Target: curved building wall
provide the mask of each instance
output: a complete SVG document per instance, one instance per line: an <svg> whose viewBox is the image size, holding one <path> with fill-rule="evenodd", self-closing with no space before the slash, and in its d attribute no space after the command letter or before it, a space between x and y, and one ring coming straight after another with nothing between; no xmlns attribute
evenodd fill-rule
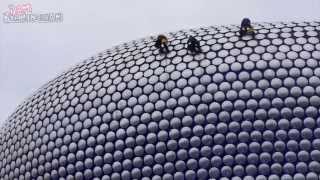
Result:
<svg viewBox="0 0 320 180"><path fill-rule="evenodd" d="M7 121L0 133L0 179L7 179L169 179L233 179L317 179L320 172L320 121L319 116L320 94L320 65L319 22L284 23L260 23L254 24L257 33L254 39L248 35L240 40L237 34L239 27L233 25L186 30L168 34L170 53L161 56L154 46L154 36L126 43L105 51L81 63L50 82L20 105ZM188 35L193 35L200 41L203 52L197 55L187 53L186 46Z"/></svg>

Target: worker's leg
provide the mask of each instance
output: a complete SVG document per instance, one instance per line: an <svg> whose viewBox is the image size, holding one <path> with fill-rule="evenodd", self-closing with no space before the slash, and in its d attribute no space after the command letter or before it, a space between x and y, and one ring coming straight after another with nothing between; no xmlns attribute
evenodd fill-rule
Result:
<svg viewBox="0 0 320 180"><path fill-rule="evenodd" d="M188 50L193 53L194 49L194 47L193 43L188 43Z"/></svg>
<svg viewBox="0 0 320 180"><path fill-rule="evenodd" d="M197 52L200 53L202 52L200 44L197 44Z"/></svg>
<svg viewBox="0 0 320 180"><path fill-rule="evenodd" d="M161 46L159 49L159 53L162 54L164 53L163 48Z"/></svg>
<svg viewBox="0 0 320 180"><path fill-rule="evenodd" d="M243 37L244 35L244 30L242 29L240 29L240 37Z"/></svg>
<svg viewBox="0 0 320 180"><path fill-rule="evenodd" d="M167 54L169 51L169 49L167 44L163 44L164 48Z"/></svg>

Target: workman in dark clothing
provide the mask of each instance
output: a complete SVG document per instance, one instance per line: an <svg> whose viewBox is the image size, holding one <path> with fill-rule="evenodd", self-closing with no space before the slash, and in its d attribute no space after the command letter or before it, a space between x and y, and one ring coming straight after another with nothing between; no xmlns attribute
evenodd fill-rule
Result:
<svg viewBox="0 0 320 180"><path fill-rule="evenodd" d="M168 38L164 35L159 35L157 38L155 45L155 47L159 48L159 50L161 54L166 53L170 52L169 51L168 44Z"/></svg>
<svg viewBox="0 0 320 180"><path fill-rule="evenodd" d="M189 38L187 42L188 47L187 47L190 52L194 54L197 54L201 52L200 42L194 37L193 36L189 36Z"/></svg>
<svg viewBox="0 0 320 180"><path fill-rule="evenodd" d="M251 24L251 22L249 18L244 18L241 23L240 32L240 37L243 37L245 35L250 35L254 36L255 34L254 30Z"/></svg>

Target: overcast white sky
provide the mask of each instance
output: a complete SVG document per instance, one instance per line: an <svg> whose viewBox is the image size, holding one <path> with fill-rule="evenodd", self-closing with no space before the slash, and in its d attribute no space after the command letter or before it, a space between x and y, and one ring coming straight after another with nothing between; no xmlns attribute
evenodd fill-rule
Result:
<svg viewBox="0 0 320 180"><path fill-rule="evenodd" d="M27 1L7 0L0 0L0 14L1 18L0 27L0 124L13 112L16 106L47 82L55 77L63 71L86 58L120 43L159 33L203 26L230 24L238 24L244 16L258 22L265 21L308 21L319 20L320 14L320 0L314 0L106 0L89 1L85 0L31 0ZM23 4L32 3L33 13L62 12L64 16L64 22L55 24L5 24L2 20L2 13L8 10L8 4Z"/></svg>

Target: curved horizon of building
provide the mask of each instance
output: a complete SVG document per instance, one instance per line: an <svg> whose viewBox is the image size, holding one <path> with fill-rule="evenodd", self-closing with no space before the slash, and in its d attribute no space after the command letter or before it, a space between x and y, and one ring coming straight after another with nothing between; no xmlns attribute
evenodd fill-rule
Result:
<svg viewBox="0 0 320 180"><path fill-rule="evenodd" d="M320 65L319 22L279 22L277 23L254 23L255 36L239 37L239 26L233 25L207 27L167 33L169 49L168 54L159 54L159 50L154 46L156 37L148 37L120 45L100 53L77 65L46 84L20 105L8 119L0 131L0 179L156 179L275 179L305 179L310 180L319 179L320 169ZM190 35L199 40L202 52L198 54L188 52L186 44Z"/></svg>

